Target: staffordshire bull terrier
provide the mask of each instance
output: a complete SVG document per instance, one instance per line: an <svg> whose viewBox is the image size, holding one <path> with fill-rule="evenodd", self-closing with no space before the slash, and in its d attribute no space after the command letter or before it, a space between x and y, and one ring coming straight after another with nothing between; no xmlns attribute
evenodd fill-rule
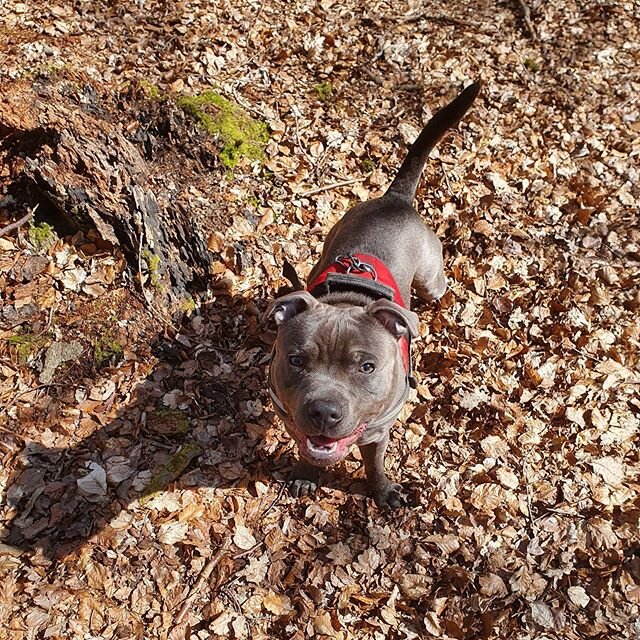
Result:
<svg viewBox="0 0 640 640"><path fill-rule="evenodd" d="M474 83L432 117L410 149L393 182L382 197L353 206L328 233L320 260L311 271L307 291L296 291L271 302L266 315L275 320L278 330L269 370L269 391L275 408L298 447L300 458L290 477L290 491L298 497L316 490L321 468L340 462L356 443L363 457L369 490L378 505L395 508L405 503L399 485L386 478L383 462L391 428L403 406L411 384L410 340L418 335L418 316L409 309L411 286L422 299L438 300L446 290L441 243L412 206L425 161L437 141L464 116L479 92L480 83Z"/></svg>

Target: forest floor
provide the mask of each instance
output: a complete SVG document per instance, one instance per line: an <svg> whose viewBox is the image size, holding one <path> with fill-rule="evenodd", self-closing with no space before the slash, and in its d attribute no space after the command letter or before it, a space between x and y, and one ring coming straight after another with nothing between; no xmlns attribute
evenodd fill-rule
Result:
<svg viewBox="0 0 640 640"><path fill-rule="evenodd" d="M158 198L187 208L205 231L216 274L206 295L187 300L179 327L165 320L141 293L154 287L153 265L138 274L95 233L48 229L39 218L0 239L0 638L123 639L287 638L640 639L640 365L640 214L640 8L633 0L530 2L532 35L517 1L264 1L9 2L0 5L0 100L18 85L36 92L39 101L69 99L103 114L146 154ZM356 452L329 473L317 495L294 500L284 488L295 450L270 406L264 380L273 333L259 322L269 300L287 283L280 275L285 258L305 277L319 254L326 232L351 203L382 193L423 123L466 84L480 77L484 90L462 123L437 147L425 171L416 206L443 242L450 289L437 304L417 304L422 326L413 354L419 385L392 432L387 472L407 490L408 507L382 512L364 494L362 465ZM219 140L189 126L183 97L213 90L269 127L264 157L230 167ZM0 229L24 214L7 190L8 174L0 165Z"/></svg>

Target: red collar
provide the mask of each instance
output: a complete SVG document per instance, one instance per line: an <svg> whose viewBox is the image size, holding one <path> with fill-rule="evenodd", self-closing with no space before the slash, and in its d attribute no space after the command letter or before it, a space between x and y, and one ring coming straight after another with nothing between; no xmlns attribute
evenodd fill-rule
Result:
<svg viewBox="0 0 640 640"><path fill-rule="evenodd" d="M340 255L312 282L307 286L307 290L315 297L333 292L346 291L362 292L377 299L386 298L405 308L408 308L396 282L388 268L383 262L374 256L366 254L355 253L346 255ZM398 340L402 355L404 366L407 375L410 379L412 370L409 339L403 337Z"/></svg>

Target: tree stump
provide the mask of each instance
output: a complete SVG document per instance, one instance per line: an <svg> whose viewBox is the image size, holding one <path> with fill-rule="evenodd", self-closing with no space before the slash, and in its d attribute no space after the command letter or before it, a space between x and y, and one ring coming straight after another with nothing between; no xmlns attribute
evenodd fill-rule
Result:
<svg viewBox="0 0 640 640"><path fill-rule="evenodd" d="M126 137L121 118L98 105L94 90L87 85L81 90L70 90L68 84L38 86L27 82L16 82L0 90L0 168L0 180L8 182L7 190L16 200L18 208L39 205L37 213L70 230L95 228L103 240L121 249L135 275L144 261L154 271L156 292L173 302L184 300L185 296L203 289L209 281L211 260L202 231L184 208L171 203L160 204L152 187L148 163L135 145Z"/></svg>

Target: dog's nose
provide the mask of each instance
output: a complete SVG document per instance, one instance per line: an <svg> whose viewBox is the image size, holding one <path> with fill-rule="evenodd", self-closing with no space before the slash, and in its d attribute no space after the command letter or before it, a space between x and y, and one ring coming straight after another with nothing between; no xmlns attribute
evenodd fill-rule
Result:
<svg viewBox="0 0 640 640"><path fill-rule="evenodd" d="M310 418L314 425L320 428L327 428L334 427L343 419L343 412L341 406L336 402L328 400L315 400L309 403L307 410Z"/></svg>

